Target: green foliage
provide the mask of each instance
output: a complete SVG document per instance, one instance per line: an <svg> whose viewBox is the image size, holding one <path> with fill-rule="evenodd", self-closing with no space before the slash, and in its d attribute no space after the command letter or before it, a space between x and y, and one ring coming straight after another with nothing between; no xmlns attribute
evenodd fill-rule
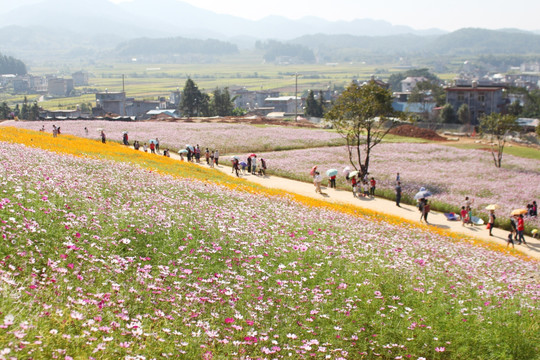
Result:
<svg viewBox="0 0 540 360"><path fill-rule="evenodd" d="M509 132L519 130L516 117L508 114L504 115L497 113L493 113L489 115L482 117L480 123L481 132L489 135L494 144L492 147L492 155L496 167L500 168L502 160L504 147L506 142L506 137Z"/></svg>
<svg viewBox="0 0 540 360"><path fill-rule="evenodd" d="M513 103L508 106L508 113L515 116L519 116L523 111L523 107L521 105L519 100L515 100Z"/></svg>
<svg viewBox="0 0 540 360"><path fill-rule="evenodd" d="M424 103L428 101L436 101L437 106L441 106L445 104L446 100L446 95L444 90L440 83L440 80L428 80L417 83L415 87L412 91L409 99L409 103L416 102Z"/></svg>
<svg viewBox="0 0 540 360"><path fill-rule="evenodd" d="M34 102L30 108L29 115L29 120L39 120L39 107L37 103L38 102Z"/></svg>
<svg viewBox="0 0 540 360"><path fill-rule="evenodd" d="M442 107L441 114L440 113L441 122L446 123L456 123L457 119L455 112L451 104L447 104Z"/></svg>
<svg viewBox="0 0 540 360"><path fill-rule="evenodd" d="M312 50L305 46L299 45L289 44L285 44L274 40L270 40L266 42L256 41L256 48L260 50L266 51L263 57L265 61L270 62L276 61L280 57L287 57L292 58L295 62L310 63L315 63L315 56Z"/></svg>
<svg viewBox="0 0 540 360"><path fill-rule="evenodd" d="M8 74L25 75L27 72L26 65L20 60L14 58L10 56L7 56L0 54L0 74Z"/></svg>
<svg viewBox="0 0 540 360"><path fill-rule="evenodd" d="M388 82L393 92L401 92L401 81L408 77L423 77L427 79L430 84L420 85L426 88L421 90L431 90L431 88L436 88L436 86L440 86L441 80L437 76L433 74L426 68L420 69L410 69L403 73L398 73L390 75ZM444 90L442 92L444 95Z"/></svg>
<svg viewBox="0 0 540 360"><path fill-rule="evenodd" d="M1 120L9 118L12 111L11 109L6 102L2 102L2 103L0 106L0 118Z"/></svg>
<svg viewBox="0 0 540 360"><path fill-rule="evenodd" d="M322 98L317 101L315 98L313 90L310 90L306 99L306 103L305 114L306 116L317 117L323 117L324 110L323 107ZM322 93L319 95L322 97Z"/></svg>
<svg viewBox="0 0 540 360"><path fill-rule="evenodd" d="M185 116L189 117L199 115L202 107L204 107L203 101L204 103L203 95L195 83L191 78L188 78L183 89L181 101L179 105L179 109Z"/></svg>
<svg viewBox="0 0 540 360"><path fill-rule="evenodd" d="M457 112L457 117L459 122L463 124L470 124L470 110L468 105L466 104L462 104L459 108Z"/></svg>
<svg viewBox="0 0 540 360"><path fill-rule="evenodd" d="M360 171L362 176L369 172L370 153L373 147L379 144L395 123L390 117L394 115L392 104L393 99L392 94L389 90L383 88L373 81L361 86L354 82L342 93L326 116L333 126L346 140L350 163L355 169ZM362 157L361 148L364 152Z"/></svg>
<svg viewBox="0 0 540 360"><path fill-rule="evenodd" d="M28 105L28 101L26 96L25 96L19 117L20 119L29 120L29 113L30 109Z"/></svg>
<svg viewBox="0 0 540 360"><path fill-rule="evenodd" d="M169 55L178 54L182 55L189 54L218 55L225 55L238 53L238 47L231 43L210 39L205 40L177 37L175 38L157 39L141 38L130 40L120 44L115 48L119 55L126 56L161 55Z"/></svg>
<svg viewBox="0 0 540 360"><path fill-rule="evenodd" d="M229 116L233 115L234 104L231 98L227 87L222 90L218 88L214 90L212 99L211 99L210 104L211 116Z"/></svg>

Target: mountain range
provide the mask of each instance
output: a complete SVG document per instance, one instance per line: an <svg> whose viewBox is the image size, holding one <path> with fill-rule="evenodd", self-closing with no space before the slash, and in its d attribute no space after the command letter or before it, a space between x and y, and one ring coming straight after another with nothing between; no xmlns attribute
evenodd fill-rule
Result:
<svg viewBox="0 0 540 360"><path fill-rule="evenodd" d="M387 53L436 52L453 55L478 53L478 50L497 53L540 53L540 34L514 29L505 29L498 31L475 29L465 29L450 33L439 29L417 30L407 26L393 25L386 21L369 19L359 19L351 21L333 21L312 17L293 20L278 16L270 16L257 21L229 15L219 14L176 0L136 0L116 4L106 0L17 0L0 7L0 53L17 56L28 62L38 58L42 61L74 57L85 58L116 57L121 54L114 49L120 48L127 42L138 38L153 39L183 38L194 39L214 39L232 44L240 49L252 49L257 40L271 39L306 46L328 61L335 60L338 53L341 57Z"/></svg>

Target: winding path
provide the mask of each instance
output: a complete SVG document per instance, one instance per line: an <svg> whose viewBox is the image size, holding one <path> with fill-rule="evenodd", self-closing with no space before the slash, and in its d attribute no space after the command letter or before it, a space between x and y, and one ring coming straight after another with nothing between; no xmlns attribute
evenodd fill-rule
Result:
<svg viewBox="0 0 540 360"><path fill-rule="evenodd" d="M284 190L308 197L324 200L330 202L347 204L375 211L381 214L386 214L399 217L420 224L420 213L415 206L403 204L399 207L393 201L377 197L373 198L355 198L350 191L322 187L323 194L315 193L313 184L298 181L271 175L261 176L246 174L241 174L242 179L271 188ZM461 221L448 221L442 212L431 211L428 216L429 225L482 240L486 242L491 242L506 246L508 231L494 227L492 233L490 237L486 225L472 226L462 226ZM515 245L515 249L530 257L540 260L540 240L525 236L527 244ZM231 173L231 166L220 165L214 168L231 176L236 176ZM229 157L222 157L221 161L229 161ZM495 214L501 218L504 214ZM177 158L174 153L170 156ZM202 167L207 165L201 163Z"/></svg>

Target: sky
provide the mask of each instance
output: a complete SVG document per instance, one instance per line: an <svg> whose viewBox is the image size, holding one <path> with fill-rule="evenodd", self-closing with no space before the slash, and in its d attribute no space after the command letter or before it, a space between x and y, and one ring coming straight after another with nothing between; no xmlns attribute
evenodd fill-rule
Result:
<svg viewBox="0 0 540 360"><path fill-rule="evenodd" d="M267 0L182 0L184 2L219 13L228 14L250 19L257 20L270 15L279 15L292 19L296 19L308 16L314 16L332 20L350 20L367 18L387 21L394 25L407 25L417 29L437 28L450 31L466 27L477 27L489 29L514 28L525 30L540 30L540 0L448 0L444 1L428 0ZM114 2L122 2L131 0L110 0Z"/></svg>

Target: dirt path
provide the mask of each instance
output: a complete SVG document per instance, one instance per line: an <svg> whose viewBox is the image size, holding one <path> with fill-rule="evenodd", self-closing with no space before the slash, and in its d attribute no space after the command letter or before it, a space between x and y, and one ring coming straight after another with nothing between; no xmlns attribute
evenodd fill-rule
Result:
<svg viewBox="0 0 540 360"><path fill-rule="evenodd" d="M317 194L313 184L298 181L270 175L264 177L248 174L242 174L241 177L251 182L259 184L269 188L280 189L301 195L334 203L348 204L375 211L381 214L387 214L400 217L419 224L420 214L415 206L403 204L398 208L394 201L380 198L354 198L351 191L322 187L323 194ZM496 228L492 230L493 236L489 236L486 225L470 226L462 226L461 221L448 221L442 212L431 211L428 216L429 225L435 227L470 236L488 242L492 242L506 246L508 231ZM515 249L535 259L540 259L540 240L525 236L527 245L515 245ZM215 169L231 176L231 167L219 164ZM229 165L229 157L220 157L221 162ZM171 154L171 158L180 159L176 154ZM202 162L200 166L208 166Z"/></svg>

